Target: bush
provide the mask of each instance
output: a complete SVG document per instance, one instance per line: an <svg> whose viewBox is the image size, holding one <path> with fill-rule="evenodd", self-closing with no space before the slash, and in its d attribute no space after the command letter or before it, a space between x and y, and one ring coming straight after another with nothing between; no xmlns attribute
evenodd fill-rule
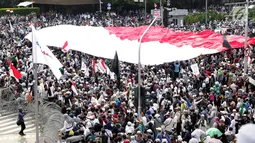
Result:
<svg viewBox="0 0 255 143"><path fill-rule="evenodd" d="M9 14L5 11L8 10L13 10L13 14L24 15L30 14L33 13L39 14L40 12L40 8L36 7L32 7L34 8L28 7L30 8L0 8L0 15L2 15Z"/></svg>
<svg viewBox="0 0 255 143"><path fill-rule="evenodd" d="M193 13L195 14L190 14L186 16L185 16L184 20L185 24L190 24L199 22L201 23L205 23L206 18L204 17L206 17L206 13ZM223 20L225 18L226 14L227 13L220 13L216 11L208 11L208 16L207 14L208 19L208 23L209 21L218 20Z"/></svg>

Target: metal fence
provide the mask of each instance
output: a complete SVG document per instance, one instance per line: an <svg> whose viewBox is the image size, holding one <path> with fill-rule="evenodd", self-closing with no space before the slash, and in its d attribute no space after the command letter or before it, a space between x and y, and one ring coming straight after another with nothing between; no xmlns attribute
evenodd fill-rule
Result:
<svg viewBox="0 0 255 143"><path fill-rule="evenodd" d="M59 132L57 131L63 127L64 120L63 115L60 111L60 107L56 104L54 103L48 102L41 106L39 110L40 118L41 129L42 131L40 135L40 143L56 143L56 141L58 141Z"/></svg>
<svg viewBox="0 0 255 143"><path fill-rule="evenodd" d="M40 139L40 143L57 143L59 134L58 130L62 128L63 126L64 120L63 115L60 111L61 109L57 104L50 102L44 102L43 104L39 105L39 119ZM16 96L13 91L12 88L3 88L5 89L0 89L0 110L3 110L13 112L13 113L18 111L18 108L22 108L25 111L30 113L32 114L28 114L34 119L35 119L34 112L35 114L35 104L34 102L30 104L26 101L24 95L22 95Z"/></svg>

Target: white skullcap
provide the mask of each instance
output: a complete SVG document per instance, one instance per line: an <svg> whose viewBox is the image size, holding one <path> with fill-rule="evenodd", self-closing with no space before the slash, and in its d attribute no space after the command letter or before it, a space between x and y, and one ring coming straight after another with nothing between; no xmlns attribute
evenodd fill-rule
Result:
<svg viewBox="0 0 255 143"><path fill-rule="evenodd" d="M239 133L237 137L237 143L255 143L255 138L254 134L255 130L255 125L253 124L248 124L244 125L240 128Z"/></svg>

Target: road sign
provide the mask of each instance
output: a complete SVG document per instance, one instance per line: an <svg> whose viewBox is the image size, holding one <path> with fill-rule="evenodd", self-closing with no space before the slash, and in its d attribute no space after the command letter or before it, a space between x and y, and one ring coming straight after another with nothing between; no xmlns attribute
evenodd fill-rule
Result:
<svg viewBox="0 0 255 143"><path fill-rule="evenodd" d="M108 10L111 10L111 7L107 7Z"/></svg>
<svg viewBox="0 0 255 143"><path fill-rule="evenodd" d="M111 7L111 3L109 3L108 2L107 7Z"/></svg>
<svg viewBox="0 0 255 143"><path fill-rule="evenodd" d="M153 16L153 17L157 17L157 20L160 20L161 18L160 10L154 10L156 9L153 10L152 8L151 13Z"/></svg>
<svg viewBox="0 0 255 143"><path fill-rule="evenodd" d="M170 0L167 0L167 6L169 7L171 4Z"/></svg>

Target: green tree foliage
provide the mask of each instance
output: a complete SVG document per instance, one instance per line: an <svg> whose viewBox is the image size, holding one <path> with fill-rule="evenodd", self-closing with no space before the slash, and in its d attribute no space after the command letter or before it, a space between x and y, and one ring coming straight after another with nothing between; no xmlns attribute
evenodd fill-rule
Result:
<svg viewBox="0 0 255 143"><path fill-rule="evenodd" d="M201 23L205 23L206 15L206 13L193 13L195 14L190 14L185 17L184 20L185 24L190 24L199 22ZM225 13L220 13L216 11L208 11L208 21L219 20L224 20L227 14Z"/></svg>
<svg viewBox="0 0 255 143"><path fill-rule="evenodd" d="M30 8L32 7L29 7L25 8L0 8L0 15L2 15L9 14L5 11L8 10L13 10L13 13L11 14L25 15L33 13L39 14L40 12L40 8L36 7Z"/></svg>

